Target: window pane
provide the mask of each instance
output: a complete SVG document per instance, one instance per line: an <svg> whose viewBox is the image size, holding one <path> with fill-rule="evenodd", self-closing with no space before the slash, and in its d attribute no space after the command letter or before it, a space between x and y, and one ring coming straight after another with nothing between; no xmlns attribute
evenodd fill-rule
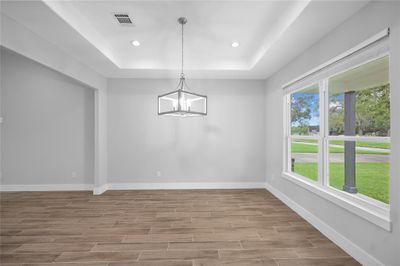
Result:
<svg viewBox="0 0 400 266"><path fill-rule="evenodd" d="M319 150L318 141L313 139L291 139L291 171L297 174L301 175L315 181L319 180L318 179L318 154Z"/></svg>
<svg viewBox="0 0 400 266"><path fill-rule="evenodd" d="M329 185L337 189L346 191L350 193L358 193L370 197L385 203L389 203L389 175L390 165L389 161L390 153L390 143L366 141L348 142L350 144L346 148L348 151L348 162L345 163L346 159L345 152L345 141L333 140L329 142ZM351 155L351 149L355 150L355 156ZM344 179L347 171L347 181ZM351 147L352 143L356 146L353 148ZM353 180L352 176L356 177ZM354 187L356 191L352 190Z"/></svg>
<svg viewBox="0 0 400 266"><path fill-rule="evenodd" d="M329 79L329 135L341 135L380 136L390 136L390 97L389 74L389 56L383 57L337 75Z"/></svg>
<svg viewBox="0 0 400 266"><path fill-rule="evenodd" d="M291 135L317 135L319 132L320 121L319 120L319 88L317 84L291 94Z"/></svg>

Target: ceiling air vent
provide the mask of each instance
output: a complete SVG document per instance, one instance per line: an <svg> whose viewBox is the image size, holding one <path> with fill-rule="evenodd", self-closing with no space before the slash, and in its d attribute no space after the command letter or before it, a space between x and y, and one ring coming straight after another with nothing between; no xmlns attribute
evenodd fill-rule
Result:
<svg viewBox="0 0 400 266"><path fill-rule="evenodd" d="M118 23L121 25L133 26L133 20L130 18L128 13L115 13L113 14Z"/></svg>

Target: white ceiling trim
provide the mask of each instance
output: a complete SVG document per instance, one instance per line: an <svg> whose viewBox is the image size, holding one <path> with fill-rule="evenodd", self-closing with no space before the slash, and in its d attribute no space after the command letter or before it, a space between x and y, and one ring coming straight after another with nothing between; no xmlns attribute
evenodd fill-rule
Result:
<svg viewBox="0 0 400 266"><path fill-rule="evenodd" d="M108 46L105 38L92 27L88 27L89 24L86 18L80 14L78 10L72 5L73 1L65 1L41 0L55 13L61 18L97 49L117 67L126 70L176 70L177 66L161 65L154 61L135 62L130 64L125 64L119 61L115 54L112 47ZM279 39L285 32L296 20L312 0L306 0L302 1L294 1L289 6L289 10L284 12L269 30L269 32L265 32L266 36L250 58L244 61L235 61L223 63L219 62L211 62L199 68L190 69L193 70L209 70L207 71L225 70L250 71Z"/></svg>
<svg viewBox="0 0 400 266"><path fill-rule="evenodd" d="M71 2L67 1L42 0L47 6L68 24L74 29L84 38L96 48L107 58L116 66L121 69L121 65L118 61L113 54L112 48L107 46L107 41L94 29L90 29L80 26L88 24L86 18L80 15L71 4Z"/></svg>
<svg viewBox="0 0 400 266"><path fill-rule="evenodd" d="M290 12L287 13L285 17L281 18L280 23L277 24L272 34L266 36L261 47L258 49L253 58L252 61L248 67L249 70L253 68L264 56L268 51L279 39L284 33L296 20L304 10L309 4L312 0L308 0L304 1L300 1L296 2L294 6L291 8Z"/></svg>
<svg viewBox="0 0 400 266"><path fill-rule="evenodd" d="M180 60L177 56L180 54L179 31L175 33L174 26L179 29L174 19L177 15L190 13L189 17L193 19L189 26L187 49L185 59L189 66L184 69L188 77L198 79L266 79L285 65L366 5L370 0L350 1L320 1L316 0L292 1L290 5L281 5L279 16L262 15L270 10L268 5L260 5L259 11L255 8L260 1L242 2L235 7L224 1L207 2L219 4L203 6L200 1L187 1L192 3L181 9L179 5L174 7L174 1L120 1L122 8L114 7L112 11L124 11L125 7L138 23L136 29L129 30L116 24L105 32L103 27L109 27L108 21L112 18L112 12L108 13L107 1L98 3L107 3L101 8L91 13L91 4L95 5L97 1L80 2L71 0L60 8L60 1L37 0L33 1L1 1L1 12L14 20L19 24L82 64L108 78L176 78L179 74ZM152 43L154 49L159 49L157 54L144 54L146 42L139 48L134 47L129 44L130 33L139 31L147 33L149 38L147 44ZM231 48L229 39L237 33L242 33L247 30L255 30L248 33L246 38L254 36L256 40L249 39L252 45L243 42L239 48ZM202 53L196 55L202 63L195 62L196 53L189 52L204 38L210 38L207 49L198 50ZM217 58L209 54L207 59L198 56L213 48L216 44L226 56ZM223 25L212 26L219 21L219 12L226 8L233 10ZM241 22L237 23L234 19L245 8L246 18L252 21L243 28ZM205 30L201 20L205 18L210 18L212 22L208 23ZM64 18L72 14L76 21L71 24ZM139 25L149 18L153 19L150 25ZM45 54L47 49L43 46L34 48ZM170 9L165 16L160 18L159 13L166 12L164 5ZM251 20L253 10L257 10L257 20ZM86 26L86 31L77 32L81 24ZM238 58L237 49L245 52ZM169 41L169 47L165 47L163 40ZM159 33L164 34L163 38L156 39ZM142 5L129 5L131 3L142 2ZM219 35L222 30L225 39L221 39ZM161 64L151 64L160 59ZM104 20L99 25L97 22L99 18ZM98 26L98 31L89 29ZM28 43L22 43L18 46L27 46ZM124 57L125 53L133 53L128 56ZM121 39L112 39L115 35ZM149 59L148 64L141 64ZM152 7L159 8L155 12ZM164 29L158 32L160 26ZM121 41L124 46L120 49ZM114 35L114 30L119 34ZM225 32L235 33L230 35ZM209 17L210 12L214 13ZM116 49L116 53L111 49Z"/></svg>

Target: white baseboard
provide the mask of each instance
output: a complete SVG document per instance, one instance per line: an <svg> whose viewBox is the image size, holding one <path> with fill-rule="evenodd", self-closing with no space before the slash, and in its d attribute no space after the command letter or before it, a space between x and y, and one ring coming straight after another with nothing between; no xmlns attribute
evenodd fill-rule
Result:
<svg viewBox="0 0 400 266"><path fill-rule="evenodd" d="M195 183L108 183L108 189L113 190L130 190L134 189L139 190L164 189L240 189L261 188L265 188L265 183L261 182L234 182L212 183L202 183L197 182Z"/></svg>
<svg viewBox="0 0 400 266"><path fill-rule="evenodd" d="M96 195L100 195L109 189L109 185L107 184L103 184L105 185L98 186L93 188L93 194Z"/></svg>
<svg viewBox="0 0 400 266"><path fill-rule="evenodd" d="M297 213L303 218L311 224L332 241L340 247L354 258L363 265L369 265L373 266L380 265L384 265L382 263L355 244L331 227L321 220L316 216L308 211L274 187L267 183L265 183L265 188L289 207Z"/></svg>
<svg viewBox="0 0 400 266"><path fill-rule="evenodd" d="M19 185L0 185L0 191L4 192L31 191L89 191L93 189L93 185L87 184L27 184L21 185L17 184Z"/></svg>
<svg viewBox="0 0 400 266"><path fill-rule="evenodd" d="M0 185L0 191L72 191L93 190L93 195L99 195L108 190L140 190L163 189L239 189L264 188L264 182L234 182L212 183L201 183L195 183L110 183L95 187L89 184L45 184L11 185Z"/></svg>

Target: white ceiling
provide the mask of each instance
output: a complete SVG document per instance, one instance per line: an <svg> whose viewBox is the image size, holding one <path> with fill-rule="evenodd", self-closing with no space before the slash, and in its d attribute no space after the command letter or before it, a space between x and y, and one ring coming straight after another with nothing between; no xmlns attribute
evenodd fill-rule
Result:
<svg viewBox="0 0 400 266"><path fill-rule="evenodd" d="M244 78L261 79L266 78L278 70L303 51L365 5L368 1L364 1L43 1L5 1L1 3L2 12L31 30L106 77L117 77L156 78L175 77L179 74L180 64L180 26L175 19L181 16L188 17L188 23L185 27L185 66L189 77L202 78ZM134 20L134 26L130 27L118 25L113 16L113 12L127 12ZM130 40L139 40L141 47L132 47ZM231 47L232 40L240 42L240 46L236 49Z"/></svg>

